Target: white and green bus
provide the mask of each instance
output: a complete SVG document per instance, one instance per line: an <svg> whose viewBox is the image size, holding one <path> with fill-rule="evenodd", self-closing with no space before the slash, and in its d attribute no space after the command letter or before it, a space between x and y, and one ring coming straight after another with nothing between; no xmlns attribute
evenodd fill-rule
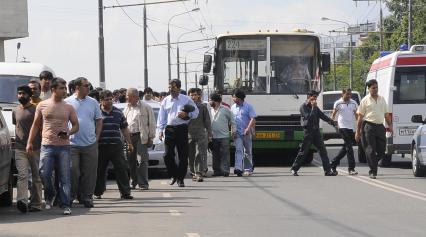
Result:
<svg viewBox="0 0 426 237"><path fill-rule="evenodd" d="M322 72L330 69L330 54L320 54L320 38L311 32L299 30L292 33L272 33L268 32L228 34L217 36L213 60L211 55L205 55L203 69L204 73L209 73L213 62L214 88L223 92L223 101L232 105L231 93L234 89L239 88L246 92L246 101L253 105L257 114L255 134L253 141L254 155L257 151L278 149L297 150L303 136L303 130L300 124L301 117L299 111L300 106L307 98L307 93L311 90L322 91Z"/></svg>

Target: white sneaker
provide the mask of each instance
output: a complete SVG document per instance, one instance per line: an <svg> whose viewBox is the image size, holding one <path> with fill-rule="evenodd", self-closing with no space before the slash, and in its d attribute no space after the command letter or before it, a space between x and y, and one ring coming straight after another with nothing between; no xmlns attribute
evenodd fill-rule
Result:
<svg viewBox="0 0 426 237"><path fill-rule="evenodd" d="M246 176L251 176L251 172L249 171L244 171L243 175Z"/></svg>
<svg viewBox="0 0 426 237"><path fill-rule="evenodd" d="M71 209L69 208L64 208L64 210L63 214L66 215L71 215Z"/></svg>
<svg viewBox="0 0 426 237"><path fill-rule="evenodd" d="M46 211L47 210L51 209L53 205L53 201L46 200L45 207Z"/></svg>

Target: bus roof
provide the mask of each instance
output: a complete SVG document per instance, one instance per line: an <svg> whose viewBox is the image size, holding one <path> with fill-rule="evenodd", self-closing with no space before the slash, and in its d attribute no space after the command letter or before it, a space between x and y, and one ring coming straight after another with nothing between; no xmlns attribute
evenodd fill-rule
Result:
<svg viewBox="0 0 426 237"><path fill-rule="evenodd" d="M373 63L370 68L370 72L372 72L389 67L397 67L422 66L426 66L426 45L413 45L410 50L404 51L397 51L380 58L376 59Z"/></svg>
<svg viewBox="0 0 426 237"><path fill-rule="evenodd" d="M45 65L38 63L10 63L0 62L0 75L21 75L26 76L39 77L39 74L43 71L50 71L54 76L54 72L52 69Z"/></svg>
<svg viewBox="0 0 426 237"><path fill-rule="evenodd" d="M280 32L240 32L238 33L227 33L218 35L217 38L218 39L225 37L242 36L307 36L319 38L319 36L314 33L310 32L284 32L286 33Z"/></svg>

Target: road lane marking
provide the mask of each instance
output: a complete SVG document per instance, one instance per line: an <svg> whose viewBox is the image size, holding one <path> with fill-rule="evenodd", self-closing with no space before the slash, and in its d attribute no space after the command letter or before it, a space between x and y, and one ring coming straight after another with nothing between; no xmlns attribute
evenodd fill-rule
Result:
<svg viewBox="0 0 426 237"><path fill-rule="evenodd" d="M171 194L169 193L164 193L162 194L164 198L170 198L171 196Z"/></svg>
<svg viewBox="0 0 426 237"><path fill-rule="evenodd" d="M167 185L167 181L161 181L161 185Z"/></svg>
<svg viewBox="0 0 426 237"><path fill-rule="evenodd" d="M170 215L173 216L181 216L181 213L177 210L169 210Z"/></svg>
<svg viewBox="0 0 426 237"><path fill-rule="evenodd" d="M201 236L197 233L186 233L186 236L189 237L199 237Z"/></svg>
<svg viewBox="0 0 426 237"><path fill-rule="evenodd" d="M347 177L367 184L396 193L409 197L423 201L426 201L426 194L402 187L378 180L373 180L366 176L356 175L358 176L351 176L349 175L345 177ZM313 162L318 168L322 169L321 164L321 163L315 160ZM349 173L341 169L337 169L339 173L342 173L347 174Z"/></svg>

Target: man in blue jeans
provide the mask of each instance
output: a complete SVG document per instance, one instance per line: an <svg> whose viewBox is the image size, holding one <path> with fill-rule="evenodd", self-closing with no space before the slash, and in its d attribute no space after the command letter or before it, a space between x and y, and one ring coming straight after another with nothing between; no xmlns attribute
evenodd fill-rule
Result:
<svg viewBox="0 0 426 237"><path fill-rule="evenodd" d="M232 98L234 103L231 108L234 118L236 126L236 133L234 137L235 149L235 158L234 173L238 176L242 176L243 174L246 176L252 175L253 170L252 149L252 133L254 132L256 113L252 105L244 101L246 95L243 90L237 89L233 93Z"/></svg>
<svg viewBox="0 0 426 237"><path fill-rule="evenodd" d="M55 189L52 183L52 172L56 165L59 179L60 187L59 191L60 197L64 210L63 215L71 215L70 204L70 167L71 163L70 158L70 145L69 136L76 133L79 129L78 119L75 111L73 107L62 100L66 95L66 81L61 78L54 78L50 86L52 94L50 98L39 103L36 109L34 121L32 126L30 132L26 148L27 153L31 155L33 152L33 141L42 128L42 138L40 156L40 174L46 193L46 202L45 209L51 209L55 195ZM69 121L73 127L68 129Z"/></svg>

